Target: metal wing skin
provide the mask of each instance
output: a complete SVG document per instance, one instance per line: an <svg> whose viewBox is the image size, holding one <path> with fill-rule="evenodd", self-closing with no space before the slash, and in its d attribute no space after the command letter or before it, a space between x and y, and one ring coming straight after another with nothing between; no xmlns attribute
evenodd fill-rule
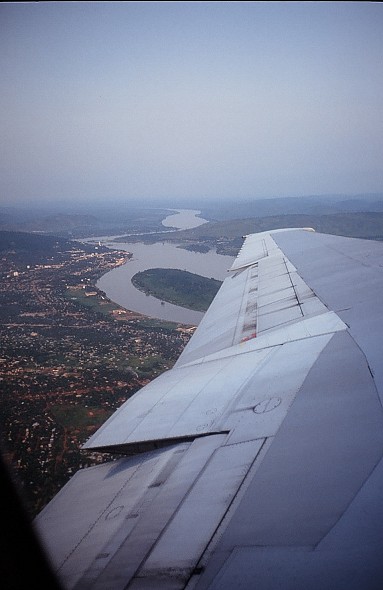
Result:
<svg viewBox="0 0 383 590"><path fill-rule="evenodd" d="M85 443L85 449L119 453L123 458L78 472L34 521L64 588L80 590L231 590L236 587L255 590L381 589L383 581L383 304L383 243L319 234L307 229L288 229L249 235L209 310L173 368L136 393Z"/></svg>

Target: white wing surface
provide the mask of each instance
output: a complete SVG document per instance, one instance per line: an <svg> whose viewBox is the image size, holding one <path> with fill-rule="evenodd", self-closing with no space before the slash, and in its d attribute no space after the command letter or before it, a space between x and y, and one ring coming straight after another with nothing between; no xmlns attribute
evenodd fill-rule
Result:
<svg viewBox="0 0 383 590"><path fill-rule="evenodd" d="M381 589L383 577L383 410L383 304L383 245L376 242L324 235L305 229L271 231L248 236L217 296L172 370L161 375L125 403L85 445L86 449L120 453L123 458L78 472L34 521L65 588L108 590L190 589L205 590L258 589Z"/></svg>

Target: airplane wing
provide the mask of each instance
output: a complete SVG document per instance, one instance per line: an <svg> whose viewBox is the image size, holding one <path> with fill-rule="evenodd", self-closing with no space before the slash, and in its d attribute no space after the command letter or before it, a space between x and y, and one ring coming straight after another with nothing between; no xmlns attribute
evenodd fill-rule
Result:
<svg viewBox="0 0 383 590"><path fill-rule="evenodd" d="M383 243L319 234L307 229L288 229L249 235L209 310L173 368L160 376L128 400L86 443L84 449L118 453L119 459L79 471L34 520L64 588L104 590L173 590L292 589L381 589L383 578L383 359Z"/></svg>

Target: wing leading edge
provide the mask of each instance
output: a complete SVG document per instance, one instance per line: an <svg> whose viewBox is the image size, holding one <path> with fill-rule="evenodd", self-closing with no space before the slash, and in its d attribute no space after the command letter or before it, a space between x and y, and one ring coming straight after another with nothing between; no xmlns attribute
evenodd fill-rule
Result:
<svg viewBox="0 0 383 590"><path fill-rule="evenodd" d="M383 244L319 234L297 228L249 235L216 297L173 369L156 379L125 403L85 445L86 449L120 453L123 458L78 472L34 521L65 589L230 589L238 585L245 588L380 588L383 577L382 555L383 425L383 381L381 355L383 340L383 307L380 302L383 285Z"/></svg>

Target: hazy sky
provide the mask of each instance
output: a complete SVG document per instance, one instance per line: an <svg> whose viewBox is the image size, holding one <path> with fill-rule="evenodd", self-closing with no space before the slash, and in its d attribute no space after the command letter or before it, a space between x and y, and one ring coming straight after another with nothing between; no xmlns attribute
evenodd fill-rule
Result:
<svg viewBox="0 0 383 590"><path fill-rule="evenodd" d="M0 4L0 202L73 199L170 197L187 199L193 197L262 197L312 194L378 192L383 190L383 4L363 2L53 2Z"/></svg>

